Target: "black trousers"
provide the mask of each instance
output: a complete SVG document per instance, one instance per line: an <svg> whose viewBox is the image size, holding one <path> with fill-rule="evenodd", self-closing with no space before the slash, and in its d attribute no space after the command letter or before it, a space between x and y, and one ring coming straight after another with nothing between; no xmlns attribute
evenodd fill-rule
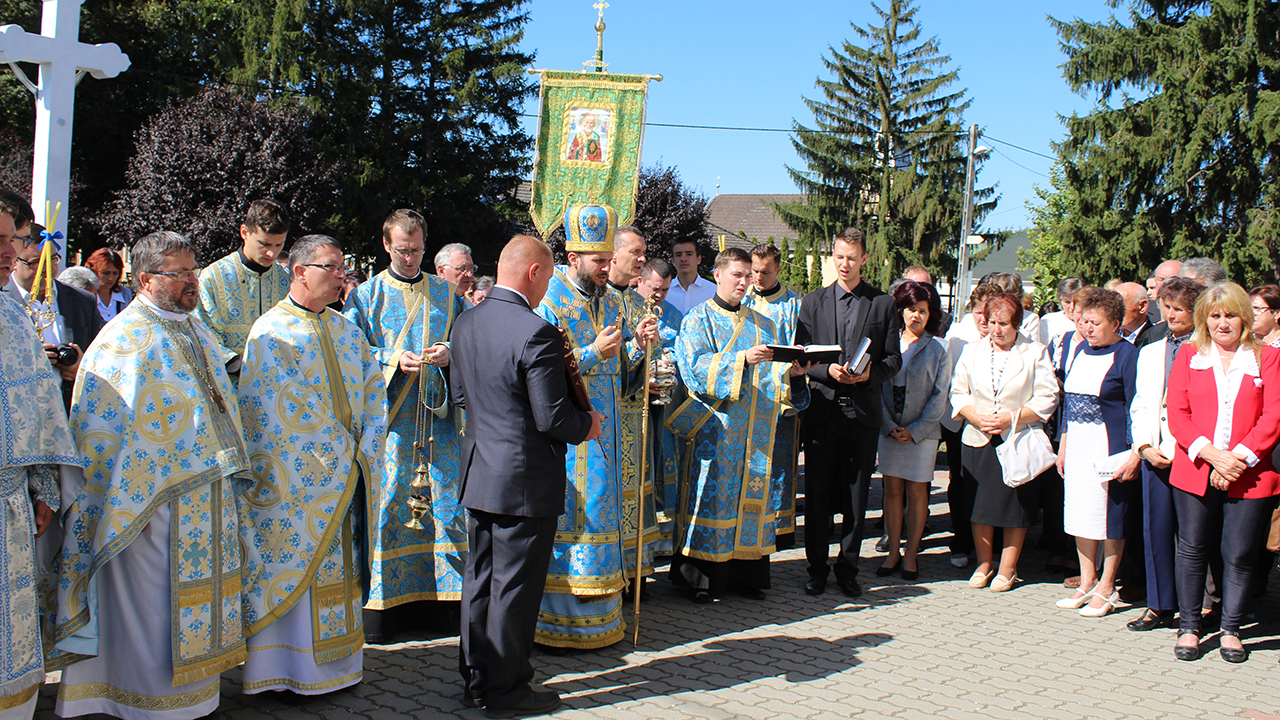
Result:
<svg viewBox="0 0 1280 720"><path fill-rule="evenodd" d="M1209 487L1203 497L1174 488L1173 493L1179 532L1176 559L1176 581L1181 630L1199 631L1207 571L1212 546L1220 546L1223 563L1222 584L1219 590L1222 601L1221 629L1225 631L1238 631L1248 601L1260 543L1268 526L1275 503L1275 498L1244 499L1228 497L1226 492Z"/></svg>
<svg viewBox="0 0 1280 720"><path fill-rule="evenodd" d="M489 709L503 709L525 700L534 672L530 663L537 620L553 545L557 517L535 518L499 515L469 509L468 534L470 549L464 571L461 607L460 666L464 687L473 697L485 696Z"/></svg>
<svg viewBox="0 0 1280 720"><path fill-rule="evenodd" d="M962 475L961 449L962 443L960 432L953 432L942 426L941 435L946 448L946 457L949 474L947 493L949 515L953 534L949 549L952 554L973 554L975 547L972 533L971 518L973 507L973 489L964 482Z"/></svg>
<svg viewBox="0 0 1280 720"><path fill-rule="evenodd" d="M868 428L839 412L833 412L821 421L805 423L805 546L810 578L826 580L828 573L829 547L836 512L843 515L840 540L840 550L835 567L837 579L851 579L856 576L864 530L865 514L879 436L878 428Z"/></svg>

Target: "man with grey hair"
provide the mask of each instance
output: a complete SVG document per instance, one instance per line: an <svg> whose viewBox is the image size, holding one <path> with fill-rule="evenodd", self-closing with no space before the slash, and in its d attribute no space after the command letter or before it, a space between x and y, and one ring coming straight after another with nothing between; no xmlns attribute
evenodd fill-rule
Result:
<svg viewBox="0 0 1280 720"><path fill-rule="evenodd" d="M237 497L252 487L252 469L243 437L235 392L221 359L219 343L207 327L189 314L199 305L195 245L176 233L164 231L146 236L135 245L132 256L137 298L117 315L85 352L75 387L71 423L79 453L88 460L82 480L71 483L62 496L74 499L64 512L66 536L53 570L58 609L49 669L64 669L56 711L62 718L102 712L117 717L138 717L139 708L165 709L147 714L158 720L186 720L211 714L219 706L219 673L243 662L246 656L241 617L244 587L242 553L222 550L242 546Z"/></svg>
<svg viewBox="0 0 1280 720"><path fill-rule="evenodd" d="M456 285L455 293L459 296L465 297L472 285L474 279L476 267L473 261L471 247L461 243L449 243L442 247L437 253L434 260L437 275Z"/></svg>
<svg viewBox="0 0 1280 720"><path fill-rule="evenodd" d="M1150 326L1147 319L1148 301L1145 287L1134 282L1124 282L1117 286L1115 290L1124 300L1125 312L1123 321L1120 328L1120 335L1129 342L1138 344L1140 335Z"/></svg>
<svg viewBox="0 0 1280 720"><path fill-rule="evenodd" d="M1184 261L1179 272L1179 276L1189 278L1198 282L1207 288L1213 285L1227 280L1227 274L1220 264L1208 257L1197 257Z"/></svg>
<svg viewBox="0 0 1280 720"><path fill-rule="evenodd" d="M287 690L306 695L326 693L361 682L363 661L362 582L370 555L368 540L377 523L380 504L387 405L385 384L378 359L359 327L328 306L337 300L345 285L346 268L341 245L326 235L308 235L296 241L290 253L291 279L288 297L256 320L248 338L240 385L239 402L257 483L240 505L248 585L243 619L249 636L243 679L245 694Z"/></svg>
<svg viewBox="0 0 1280 720"><path fill-rule="evenodd" d="M57 278L58 281L70 286L83 290L92 294L96 294L99 286L98 276L91 269L81 266L67 267Z"/></svg>

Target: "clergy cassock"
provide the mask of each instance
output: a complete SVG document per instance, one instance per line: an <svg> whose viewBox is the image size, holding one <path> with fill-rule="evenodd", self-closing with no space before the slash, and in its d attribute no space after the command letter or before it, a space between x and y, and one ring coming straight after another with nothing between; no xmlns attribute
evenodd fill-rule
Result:
<svg viewBox="0 0 1280 720"><path fill-rule="evenodd" d="M644 357L630 340L632 327L625 321L620 295L607 289L600 298L587 298L569 279L570 268L559 265L536 312L568 334L593 409L606 415L601 439L571 447L566 456L567 482L565 512L560 517L536 632L536 642L551 646L584 649L603 647L621 640L625 631L621 615L621 594L626 578L623 571L623 544L634 546L634 524L628 537L624 532L619 464L622 455L632 450L620 447L620 398L624 384L632 381ZM614 358L602 359L593 343L599 332L612 324L623 331L624 345ZM652 557L647 557L641 572L652 573Z"/></svg>
<svg viewBox="0 0 1280 720"><path fill-rule="evenodd" d="M454 285L437 276L422 274L416 282L404 282L385 271L357 288L344 313L363 333L378 359L389 403L386 446L382 462L382 483L371 555L372 575L367 608L380 611L417 600L461 600L461 572L467 553L466 515L459 505L458 467L463 413L448 402L448 384L442 368L424 364L420 373L406 375L398 369L401 356L406 350L421 355L432 345L448 343L454 319L464 309L461 299L454 294ZM431 507L420 519L421 530L405 527L414 517L407 500L416 494L424 497ZM427 471L428 488L411 488L419 465Z"/></svg>
<svg viewBox="0 0 1280 720"><path fill-rule="evenodd" d="M803 378L789 379L789 364L770 362L748 365L745 351L759 344L776 344L774 322L744 305L735 312L725 309L712 300L696 307L684 316L677 345L677 366L690 395L667 423L674 433L686 442L676 553L689 559L713 585L738 582L759 588L768 586L767 564L751 577L717 578L712 564L765 559L775 548L776 519L781 506L771 475L773 441L779 417L785 412L793 413L808 406L808 390Z"/></svg>
<svg viewBox="0 0 1280 720"><path fill-rule="evenodd" d="M287 297L291 280L289 272L277 263L265 268L254 263L252 268L245 264L247 260L239 249L209 265L201 272L199 280L199 305L193 313L212 330L221 348L221 359L223 363L244 352L251 328L257 319Z"/></svg>
<svg viewBox="0 0 1280 720"><path fill-rule="evenodd" d="M204 325L187 315L161 310L141 295L109 324L85 353L76 382L70 422L79 451L88 459L85 471L63 493L73 499L62 517L65 538L54 568L57 603L50 667L64 668L56 710L63 717L103 712L120 718L181 720L212 714L219 702L219 673L243 662L246 657L242 618L243 586L237 496L253 484L233 389L220 358L218 345Z"/></svg>
<svg viewBox="0 0 1280 720"><path fill-rule="evenodd" d="M673 404L651 407L649 474L653 481L656 520L658 524L659 538L654 547L655 555L672 555L679 494L680 468L680 451L683 446L666 426L666 421L684 397L683 389L678 387L673 390ZM675 361L675 348L683 313L665 300L659 306L658 330L662 349L667 352L673 365Z"/></svg>
<svg viewBox="0 0 1280 720"><path fill-rule="evenodd" d="M642 414L649 407L644 397L644 372L635 372L626 377L619 402L619 479L621 490L621 531L624 539L623 551L626 570L634 579L637 498L639 489L639 455L646 449L652 451L652 439L659 429L651 422L645 444L640 442ZM655 512L655 494L653 466L651 462L646 468L644 487L644 534L642 538L642 553L646 573L651 573L655 553L659 551L661 538ZM631 288L618 288L610 283L608 291L618 294L627 331L632 332L645 317L648 309L644 298ZM643 361L643 352L639 352L639 360Z"/></svg>
<svg viewBox="0 0 1280 720"><path fill-rule="evenodd" d="M240 382L239 400L256 486L241 500L242 538L246 553L246 615L249 655L244 667L243 691L291 690L300 694L321 694L357 683L362 678L362 594L379 504L387 406L385 385L374 352L358 328L335 310L314 314L286 299L259 319L251 332Z"/></svg>
<svg viewBox="0 0 1280 720"><path fill-rule="evenodd" d="M777 518L778 547L783 550L794 545L796 487L798 476L799 435L801 418L797 415L787 415L780 418L774 441L771 481L779 498L780 506ZM780 284L773 291L766 294L758 294L754 286L749 289L744 303L774 321L778 344L790 345L795 343L799 312L802 297Z"/></svg>
<svg viewBox="0 0 1280 720"><path fill-rule="evenodd" d="M0 718L7 720L30 719L34 714L37 692L44 681L44 657L39 626L37 588L47 569L36 565L33 502L40 499L56 512L61 502L59 464L80 467L82 461L71 435L63 404L59 377L51 369L29 318L13 300L0 296L0 366L0 492L0 548L0 581L3 585L4 611L0 613ZM51 539L55 531L52 526L41 540Z"/></svg>

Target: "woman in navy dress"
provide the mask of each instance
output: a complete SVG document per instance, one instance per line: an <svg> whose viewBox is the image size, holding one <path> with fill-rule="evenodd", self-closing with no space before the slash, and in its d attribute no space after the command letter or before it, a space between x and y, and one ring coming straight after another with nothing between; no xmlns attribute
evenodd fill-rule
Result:
<svg viewBox="0 0 1280 720"><path fill-rule="evenodd" d="M1113 610L1120 600L1114 584L1127 535L1136 533L1130 508L1141 502L1140 484L1134 482L1140 458L1132 451L1129 409L1136 390L1137 349L1118 334L1125 314L1124 300L1117 292L1088 287L1076 297L1081 319L1078 324L1086 342L1077 348L1063 385L1064 397L1063 427L1058 456L1058 468L1064 480L1064 530L1076 538L1082 580L1076 593L1058 602L1059 607L1079 610L1084 617L1103 617ZM1096 562L1099 543L1103 543L1104 561L1100 569Z"/></svg>

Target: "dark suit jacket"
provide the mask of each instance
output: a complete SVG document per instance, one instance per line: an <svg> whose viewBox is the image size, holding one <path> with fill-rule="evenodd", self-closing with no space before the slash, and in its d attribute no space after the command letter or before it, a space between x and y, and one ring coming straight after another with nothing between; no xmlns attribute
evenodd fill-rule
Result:
<svg viewBox="0 0 1280 720"><path fill-rule="evenodd" d="M1139 348L1143 347L1148 344L1164 339L1168 331L1168 327L1166 322L1162 321L1158 323L1150 326L1143 330L1135 340L1134 345Z"/></svg>
<svg viewBox="0 0 1280 720"><path fill-rule="evenodd" d="M83 353L87 350L104 324L97 306L97 298L88 292L61 282L54 279L58 310L70 335L65 341L78 345ZM65 381L61 382L65 406L69 410L73 396L74 381Z"/></svg>
<svg viewBox="0 0 1280 720"><path fill-rule="evenodd" d="M878 432L882 419L881 385L898 372L901 366L897 313L892 297L869 285L863 280L867 297L855 296L845 336L846 340L839 362L847 363L863 337L871 338L871 361L869 381L852 385L843 385L830 378L827 365L816 365L809 373L811 384L811 403L806 412L805 426L813 427L834 412L841 411L861 424ZM836 325L836 282L829 286L810 293L802 299L797 332L797 344L838 344L838 335ZM852 404L841 407L836 398L837 394L851 396Z"/></svg>
<svg viewBox="0 0 1280 720"><path fill-rule="evenodd" d="M466 428L461 457L461 504L469 509L496 514L526 517L554 517L563 513L566 486L565 445L582 443L591 429L591 415L572 406L566 380L562 339L557 329L535 313L517 293L495 286L484 302L459 315L452 332L450 385L453 402L466 408Z"/></svg>

